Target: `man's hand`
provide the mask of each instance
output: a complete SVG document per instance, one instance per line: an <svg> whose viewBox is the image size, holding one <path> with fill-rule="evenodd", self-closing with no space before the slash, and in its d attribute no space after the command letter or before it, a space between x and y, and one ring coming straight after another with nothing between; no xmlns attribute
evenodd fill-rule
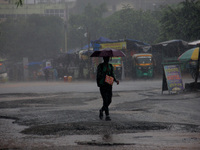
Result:
<svg viewBox="0 0 200 150"><path fill-rule="evenodd" d="M118 86L119 82L119 81L117 80L116 82Z"/></svg>

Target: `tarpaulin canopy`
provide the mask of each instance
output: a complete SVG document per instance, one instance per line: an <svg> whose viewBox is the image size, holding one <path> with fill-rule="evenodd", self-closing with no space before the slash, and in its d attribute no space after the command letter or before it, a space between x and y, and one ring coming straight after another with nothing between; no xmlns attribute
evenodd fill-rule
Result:
<svg viewBox="0 0 200 150"><path fill-rule="evenodd" d="M89 44L86 45L80 49L85 50L89 48L88 45ZM92 43L91 42L89 46L90 46L91 49L92 47Z"/></svg>
<svg viewBox="0 0 200 150"><path fill-rule="evenodd" d="M182 40L176 39L175 40L171 40L162 42L154 45L152 45L152 53L163 53L163 56L166 57L178 57L189 48L188 43L188 42Z"/></svg>
<svg viewBox="0 0 200 150"><path fill-rule="evenodd" d="M127 39L125 40L127 44L127 49L133 50L131 49L135 50L139 50L145 52L147 52L150 48L150 44L144 43L144 42L132 39Z"/></svg>
<svg viewBox="0 0 200 150"><path fill-rule="evenodd" d="M101 37L98 39L90 42L93 43L102 43L113 42L117 42L117 40L112 40L105 37Z"/></svg>
<svg viewBox="0 0 200 150"><path fill-rule="evenodd" d="M43 63L44 62L32 62L28 63L28 66L39 65Z"/></svg>
<svg viewBox="0 0 200 150"><path fill-rule="evenodd" d="M190 42L187 44L192 45L196 45L200 44L200 40L195 40L197 41Z"/></svg>
<svg viewBox="0 0 200 150"><path fill-rule="evenodd" d="M74 54L79 52L81 50L77 49L73 49L69 50L65 53L68 54Z"/></svg>
<svg viewBox="0 0 200 150"><path fill-rule="evenodd" d="M126 41L128 41L136 43L139 45L149 46L150 44L145 43L141 41L132 39L126 39Z"/></svg>
<svg viewBox="0 0 200 150"><path fill-rule="evenodd" d="M93 46L94 50L95 51L101 49L100 46L100 44L109 43L113 43L126 42L127 46L126 48L132 50L130 49L135 50L148 51L148 50L150 47L150 45L141 41L132 39L127 39L111 40L107 38L103 37L101 37L97 40L95 40L91 42Z"/></svg>
<svg viewBox="0 0 200 150"><path fill-rule="evenodd" d="M111 40L107 38L103 37L100 37L99 39L92 41L91 41L94 52L95 51L99 50L101 46L100 45L100 44L105 43L112 43L116 41L117 40Z"/></svg>
<svg viewBox="0 0 200 150"><path fill-rule="evenodd" d="M180 44L179 45L187 46L188 44L188 42L178 39L174 39L174 40L165 41L154 45L157 46L165 46L176 45Z"/></svg>

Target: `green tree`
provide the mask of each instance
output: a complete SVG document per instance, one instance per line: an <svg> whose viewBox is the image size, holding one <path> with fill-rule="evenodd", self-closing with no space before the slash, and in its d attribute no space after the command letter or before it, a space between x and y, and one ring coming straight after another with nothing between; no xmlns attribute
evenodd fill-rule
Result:
<svg viewBox="0 0 200 150"><path fill-rule="evenodd" d="M104 24L107 25L106 32L108 37L115 39L128 38L140 40L146 42L151 43L155 42L158 37L159 33L159 24L158 19L155 18L153 12L149 11L135 10L129 7L131 6L127 5L123 7L123 9L106 18Z"/></svg>
<svg viewBox="0 0 200 150"><path fill-rule="evenodd" d="M70 45L70 47L68 48L80 47L89 42L87 41L89 40L93 40L97 38L101 35L102 22L103 18L103 14L107 11L106 6L105 4L102 4L96 7L93 7L89 2L88 4L85 8L83 13L79 15L71 15L69 21L69 25L68 42Z"/></svg>
<svg viewBox="0 0 200 150"><path fill-rule="evenodd" d="M161 33L161 38L162 40L171 39L182 39L188 41L196 40L200 38L200 18L199 20L200 12L200 0L187 0L174 7L168 7L163 9L162 12L163 12L161 20L160 20L162 32Z"/></svg>
<svg viewBox="0 0 200 150"><path fill-rule="evenodd" d="M7 57L11 59L22 60L23 57L27 57L31 60L41 60L47 58L51 58L55 56L63 46L64 40L63 23L62 19L58 18L59 17L50 16L46 17L37 15L31 15L30 17L13 20L7 20L0 25L1 29L0 44L0 49L1 53L3 53L7 55Z"/></svg>
<svg viewBox="0 0 200 150"><path fill-rule="evenodd" d="M70 17L69 40L69 42L72 47L76 45L77 46L82 46L87 43L87 38L84 38L84 35L88 30L90 34L90 40L95 40L99 38L100 36L104 36L109 38L111 39L115 39L130 38L139 40L150 43L153 43L158 39L160 28L158 19L155 17L154 12L147 11L143 11L141 10L137 11L131 8L130 7L129 5L125 5L123 9L106 18L103 17L104 12L106 12L106 5L102 4L95 8L91 6L93 5L88 4L85 8L84 13L81 14L83 15L74 15Z"/></svg>

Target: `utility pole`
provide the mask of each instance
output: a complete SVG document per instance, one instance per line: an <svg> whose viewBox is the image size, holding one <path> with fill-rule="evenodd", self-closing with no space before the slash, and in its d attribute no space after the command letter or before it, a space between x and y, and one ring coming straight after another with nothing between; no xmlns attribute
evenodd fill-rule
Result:
<svg viewBox="0 0 200 150"><path fill-rule="evenodd" d="M197 44L197 45L199 49L199 51L197 63L196 71L195 84L195 88L197 88L197 83L199 75L199 70L200 56L200 44Z"/></svg>
<svg viewBox="0 0 200 150"><path fill-rule="evenodd" d="M68 46L67 41L68 37L67 39L68 33L67 35L68 31L68 24L69 14L69 10L67 2L65 2L65 10L64 23L65 37L65 52L67 52L68 51L67 46Z"/></svg>
<svg viewBox="0 0 200 150"><path fill-rule="evenodd" d="M88 46L88 50L90 50L90 33L88 27L86 28L87 32L86 30L87 34L87 38Z"/></svg>
<svg viewBox="0 0 200 150"><path fill-rule="evenodd" d="M64 24L65 36L65 52L67 52L67 21L65 19Z"/></svg>

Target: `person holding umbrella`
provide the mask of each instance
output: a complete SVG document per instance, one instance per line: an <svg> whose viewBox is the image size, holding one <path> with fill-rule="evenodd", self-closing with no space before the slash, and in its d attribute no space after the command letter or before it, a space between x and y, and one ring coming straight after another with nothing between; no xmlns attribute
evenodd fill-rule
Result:
<svg viewBox="0 0 200 150"><path fill-rule="evenodd" d="M119 82L115 77L113 70L113 68L112 64L109 64L109 61L110 57L103 57L104 62L98 65L97 70L97 75L96 77L97 85L100 89L100 91L103 101L103 105L101 109L99 111L99 117L102 121L103 117L103 112L105 111L106 118L105 119L106 121L110 121L111 119L109 115L109 108L108 108L112 101L112 82L111 80L111 84L106 82L105 80L106 76L107 75L113 78L113 82L114 80L118 85L119 83Z"/></svg>
<svg viewBox="0 0 200 150"><path fill-rule="evenodd" d="M113 70L114 70L112 64L109 64L109 61L110 57L124 57L125 55L122 51L109 48L104 49L100 50L94 52L90 57L103 57L104 62L99 64L97 68L97 77L96 75L97 86L99 87L100 91L103 101L103 105L101 109L99 111L99 117L102 121L103 117L103 112L105 111L106 118L105 119L106 121L110 121L111 119L109 115L109 105L111 104L112 98L112 89L113 81L115 81L118 85L119 83L119 82L115 77Z"/></svg>

